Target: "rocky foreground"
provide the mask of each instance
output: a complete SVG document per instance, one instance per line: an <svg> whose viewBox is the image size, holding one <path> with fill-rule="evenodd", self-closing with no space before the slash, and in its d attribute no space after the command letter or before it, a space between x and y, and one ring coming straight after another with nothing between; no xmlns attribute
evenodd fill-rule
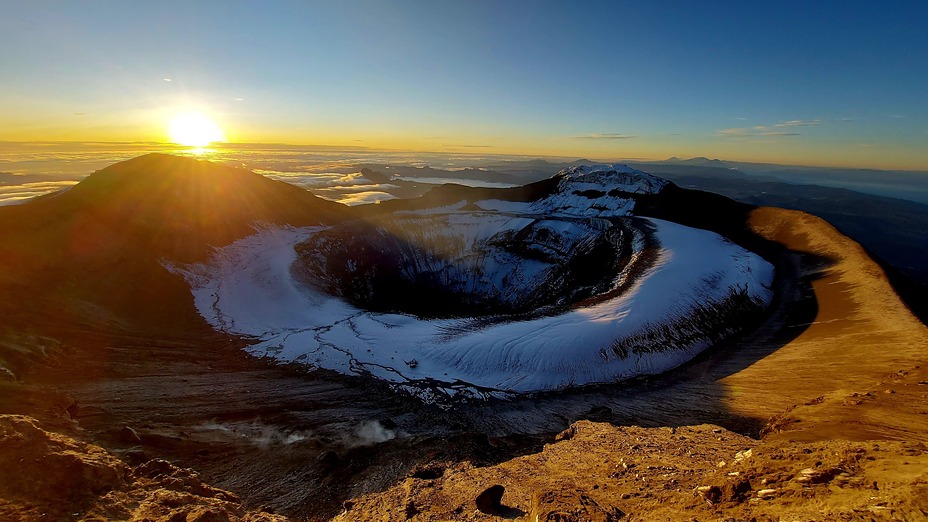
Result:
<svg viewBox="0 0 928 522"><path fill-rule="evenodd" d="M236 494L205 485L194 470L178 467L165 460L154 459L132 468L99 446L79 441L71 437L44 430L34 418L16 415L0 415L0 467L4 472L0 477L0 520L83 520L222 521L263 522L282 521L287 518L261 512L245 510ZM132 430L128 428L127 436L133 436Z"/></svg>
<svg viewBox="0 0 928 522"><path fill-rule="evenodd" d="M761 440L744 436L714 425L650 428L586 421L575 422L540 451L491 466L475 466L471 461L428 461L410 470L405 478L385 491L345 501L337 520L546 520L573 521L676 520L925 520L928 510L928 431L912 432L907 438L896 433L901 424L888 420L928 416L928 370L921 366L892 374L865 391L839 392L812 400L771 419ZM132 466L126 463L144 454L143 438L128 426L116 436L135 448L119 458L101 447L46 430L35 418L0 414L0 469L9 471L0 476L0 520L276 521L304 519L299 516L290 518L244 507L237 494L206 485L197 472L157 458ZM836 421L847 430L835 437L831 430ZM84 436L73 426L57 428Z"/></svg>
<svg viewBox="0 0 928 522"><path fill-rule="evenodd" d="M816 408L833 415L835 409L847 408L848 438L817 440L807 432L780 431L783 427L802 422L802 415L785 414L768 427L772 431L759 441L710 424L672 428L625 427L587 421L575 422L539 453L520 457L498 465L483 468L464 463L421 469L387 491L346 502L344 512L335 520L490 520L509 519L538 521L706 520L924 520L928 513L928 447L923 440L858 439L854 437L851 414L865 418L894 409L886 404L865 404L882 399L886 388L924 406L916 414L927 415L926 398L926 372L920 368L914 374L898 375L870 392L849 394L838 405L827 401L801 406L814 417Z"/></svg>

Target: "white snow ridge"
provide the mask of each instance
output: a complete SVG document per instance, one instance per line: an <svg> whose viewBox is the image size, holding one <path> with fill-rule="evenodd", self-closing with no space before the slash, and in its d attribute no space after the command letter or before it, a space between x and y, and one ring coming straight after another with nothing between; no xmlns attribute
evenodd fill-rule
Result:
<svg viewBox="0 0 928 522"><path fill-rule="evenodd" d="M605 383L670 370L732 333L746 314L762 311L772 299L773 267L759 256L714 233L660 220L634 217L635 194L658 194L668 182L625 166L576 167L560 172L556 192L532 202L489 200L447 206L427 212L406 212L326 227L264 229L217 251L208 263L172 268L185 275L200 313L216 329L257 339L247 350L256 355L390 381L427 399L442 395L490 395L544 391L594 383Z"/></svg>

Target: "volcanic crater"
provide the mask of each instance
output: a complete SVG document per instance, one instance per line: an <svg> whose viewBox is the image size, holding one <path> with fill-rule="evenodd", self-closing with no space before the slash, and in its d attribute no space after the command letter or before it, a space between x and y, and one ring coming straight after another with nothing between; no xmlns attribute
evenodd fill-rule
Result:
<svg viewBox="0 0 928 522"><path fill-rule="evenodd" d="M669 184L661 179L619 164L572 167L535 186L488 192L446 186L440 196L376 206L378 212L355 212L355 218L323 226L295 228L270 226L217 251L207 263L170 266L189 281L199 313L218 330L254 338L250 353L347 374L372 376L418 393L426 382L430 397L444 394L547 391L659 373L684 363L703 350L738 331L761 314L772 299L773 267L761 256L712 231L634 214L639 198L659 198Z"/></svg>
<svg viewBox="0 0 928 522"><path fill-rule="evenodd" d="M293 267L294 276L305 284L346 300L362 310L387 313L407 313L423 318L491 317L553 313L620 291L636 264L647 264L641 254L653 230L644 220L503 215L490 212L472 212L459 214L386 216L379 219L352 221L321 231L295 247L298 257Z"/></svg>

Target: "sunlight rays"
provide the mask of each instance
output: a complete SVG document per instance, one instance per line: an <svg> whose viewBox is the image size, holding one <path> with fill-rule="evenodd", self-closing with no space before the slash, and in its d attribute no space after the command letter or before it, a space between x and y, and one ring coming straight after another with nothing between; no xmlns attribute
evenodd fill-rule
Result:
<svg viewBox="0 0 928 522"><path fill-rule="evenodd" d="M202 148L217 142L224 142L226 139L223 133L215 123L201 113L195 112L186 112L176 116L171 120L168 130L169 137L172 142L180 145L198 148Z"/></svg>

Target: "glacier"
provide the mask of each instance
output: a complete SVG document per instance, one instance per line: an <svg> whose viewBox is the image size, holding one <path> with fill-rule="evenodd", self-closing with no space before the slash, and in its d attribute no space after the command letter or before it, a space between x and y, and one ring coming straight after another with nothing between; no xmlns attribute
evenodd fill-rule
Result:
<svg viewBox="0 0 928 522"><path fill-rule="evenodd" d="M532 201L481 200L466 201L329 226L299 228L263 226L255 234L218 249L207 263L168 266L187 279L198 311L215 329L253 339L247 351L279 361L377 378L426 397L438 395L492 395L548 391L663 372L676 367L737 330L744 313L762 311L772 300L773 267L758 255L713 232L633 214L636 195L658 194L668 182L626 166L578 166L559 173L555 190ZM451 300L460 306L442 306Z"/></svg>

